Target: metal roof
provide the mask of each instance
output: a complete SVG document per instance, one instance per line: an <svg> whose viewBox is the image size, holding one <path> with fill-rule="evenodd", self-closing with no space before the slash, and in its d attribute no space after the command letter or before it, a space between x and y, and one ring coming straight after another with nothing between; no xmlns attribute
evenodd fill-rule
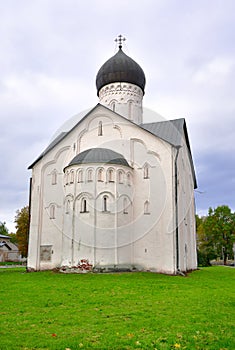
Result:
<svg viewBox="0 0 235 350"><path fill-rule="evenodd" d="M193 176L194 184L194 188L197 189L197 184L195 171L193 163L192 155L189 142L187 129L184 117L179 119L171 120L167 121L163 121L152 123L141 124L140 126L145 130L167 142L176 147L182 146L185 139L187 147Z"/></svg>
<svg viewBox="0 0 235 350"><path fill-rule="evenodd" d="M145 123L140 125L141 127L149 132L175 146L180 146L182 143L182 137L184 130L184 128L185 120L182 118L174 120L157 122L153 123Z"/></svg>
<svg viewBox="0 0 235 350"><path fill-rule="evenodd" d="M145 75L141 67L131 58L124 53L120 47L119 50L116 54L103 64L97 74L96 79L97 95L100 89L107 84L121 82L131 83L140 87L144 94L145 82L146 82Z"/></svg>
<svg viewBox="0 0 235 350"><path fill-rule="evenodd" d="M72 160L68 165L69 166L83 164L95 163L110 164L120 165L129 167L129 165L127 161L122 154L120 154L110 149L104 148L93 148L84 151L75 156Z"/></svg>
<svg viewBox="0 0 235 350"><path fill-rule="evenodd" d="M54 146L58 144L61 140L65 138L67 134L68 134L78 125L98 106L100 105L98 103L94 108L90 109L85 115L83 115L81 119L73 124L67 131L64 131L60 133L52 141L48 146L40 155L28 168L28 169L32 169L35 164L40 160L44 157L43 156L47 154L50 150L54 148ZM79 114L73 117L72 119L73 119L78 116L80 116L80 112Z"/></svg>
<svg viewBox="0 0 235 350"><path fill-rule="evenodd" d="M145 123L138 125L129 120L123 116L119 115L119 117L124 119L137 127L141 127L144 130L151 133L153 135L162 139L175 147L177 146L181 146L183 141L183 137L184 135L189 154L193 175L194 177L194 182L195 188L197 187L196 178L189 141L185 119L184 118L176 119L168 121L162 121L151 123ZM65 132L61 132L49 145L43 152L28 168L29 169L33 168L34 165L46 154L63 139L87 117L91 113L99 106L106 109L110 111L110 109L98 103L95 107L88 112L85 116L71 127L71 129ZM128 167L130 165L127 163ZM118 113L112 112L116 114Z"/></svg>
<svg viewBox="0 0 235 350"><path fill-rule="evenodd" d="M10 237L5 235L0 234L0 238L6 238L10 239Z"/></svg>
<svg viewBox="0 0 235 350"><path fill-rule="evenodd" d="M138 127L140 127L145 130L175 146L179 145L181 141L181 137L183 133L184 125L185 121L182 117L181 119L177 119L169 121L163 121L151 123L145 123L140 125L134 124ZM49 145L41 154L27 169L32 169L35 164L45 155L51 150L63 139L92 112L97 106L101 106L98 104L93 108L84 116L76 123L72 126L70 130L61 132ZM135 123L120 115L118 115L122 118L133 124ZM103 108L110 110L109 108L102 105Z"/></svg>

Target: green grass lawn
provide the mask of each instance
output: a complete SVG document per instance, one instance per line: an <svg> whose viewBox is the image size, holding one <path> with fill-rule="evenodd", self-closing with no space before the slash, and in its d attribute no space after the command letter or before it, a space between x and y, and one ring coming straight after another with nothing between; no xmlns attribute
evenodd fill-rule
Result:
<svg viewBox="0 0 235 350"><path fill-rule="evenodd" d="M235 350L235 268L223 267L209 267L193 272L187 278L149 273L84 274L62 274L51 272L26 273L24 268L12 269L0 269L0 288L1 292L0 305L0 350L15 349L53 349L57 350L74 349L187 349Z"/></svg>

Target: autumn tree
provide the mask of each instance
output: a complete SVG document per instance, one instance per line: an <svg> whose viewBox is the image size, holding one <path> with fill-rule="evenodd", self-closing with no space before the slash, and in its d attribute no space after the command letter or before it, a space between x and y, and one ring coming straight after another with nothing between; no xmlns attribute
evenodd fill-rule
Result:
<svg viewBox="0 0 235 350"><path fill-rule="evenodd" d="M196 214L196 223L197 243L197 249L198 265L201 266L209 266L212 264L209 262L217 257L216 251L215 253L214 245L209 239L209 238L206 233L204 227L204 222L205 222L207 218L206 216L200 217Z"/></svg>
<svg viewBox="0 0 235 350"><path fill-rule="evenodd" d="M9 232L6 226L6 223L4 222L0 222L0 234L2 235L6 235L7 236Z"/></svg>
<svg viewBox="0 0 235 350"><path fill-rule="evenodd" d="M12 243L17 243L16 234L14 233L9 233L9 231L7 227L6 228L6 223L4 222L0 222L0 235L4 235L10 237Z"/></svg>
<svg viewBox="0 0 235 350"><path fill-rule="evenodd" d="M233 256L233 244L235 241L235 215L228 206L224 205L223 206L219 206L215 209L209 208L208 215L202 221L200 229L198 230L199 244L199 249L203 250L207 253L210 258L215 257L221 257L225 265L227 264L227 258Z"/></svg>
<svg viewBox="0 0 235 350"><path fill-rule="evenodd" d="M11 242L17 245L19 245L17 243L17 239L16 234L11 232L11 233L8 234L8 235L10 238Z"/></svg>
<svg viewBox="0 0 235 350"><path fill-rule="evenodd" d="M29 208L30 207L26 206L20 210L17 210L15 218L16 228L16 237L18 245L18 247L23 257L27 257L28 249L28 244L29 224Z"/></svg>

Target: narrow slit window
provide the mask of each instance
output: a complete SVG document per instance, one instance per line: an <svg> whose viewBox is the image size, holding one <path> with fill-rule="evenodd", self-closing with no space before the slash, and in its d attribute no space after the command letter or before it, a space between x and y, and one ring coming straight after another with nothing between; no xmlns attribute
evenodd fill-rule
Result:
<svg viewBox="0 0 235 350"><path fill-rule="evenodd" d="M55 205L51 205L50 208L50 219L55 219Z"/></svg>
<svg viewBox="0 0 235 350"><path fill-rule="evenodd" d="M79 170L78 175L78 180L79 184L81 182L83 182L83 171L81 170Z"/></svg>
<svg viewBox="0 0 235 350"><path fill-rule="evenodd" d="M132 114L133 107L133 103L131 100L128 105L128 111L129 119L132 120L132 116L133 112Z"/></svg>
<svg viewBox="0 0 235 350"><path fill-rule="evenodd" d="M99 121L98 128L98 136L102 136L103 134L103 128L102 121Z"/></svg>
<svg viewBox="0 0 235 350"><path fill-rule="evenodd" d="M149 177L149 165L146 164L144 167L144 179L148 179Z"/></svg>
<svg viewBox="0 0 235 350"><path fill-rule="evenodd" d="M70 173L70 183L74 183L74 172L73 169Z"/></svg>
<svg viewBox="0 0 235 350"><path fill-rule="evenodd" d="M65 210L66 214L68 214L70 210L70 200L67 200L66 202L66 206Z"/></svg>
<svg viewBox="0 0 235 350"><path fill-rule="evenodd" d="M92 182L93 178L93 173L92 169L89 169L88 172L88 180L87 178L88 182Z"/></svg>
<svg viewBox="0 0 235 350"><path fill-rule="evenodd" d="M114 182L114 170L113 169L109 169L108 172L108 181L110 182Z"/></svg>
<svg viewBox="0 0 235 350"><path fill-rule="evenodd" d="M65 180L67 186L69 183L69 172L66 172L66 175Z"/></svg>
<svg viewBox="0 0 235 350"><path fill-rule="evenodd" d="M124 176L122 171L119 171L118 176L118 180L119 184L122 184L123 182Z"/></svg>
<svg viewBox="0 0 235 350"><path fill-rule="evenodd" d="M83 198L81 204L81 212L84 213L88 212L88 208L87 199L85 198Z"/></svg>
<svg viewBox="0 0 235 350"><path fill-rule="evenodd" d="M114 111L115 113L116 105L114 100L111 104L111 108L113 112Z"/></svg>
<svg viewBox="0 0 235 350"><path fill-rule="evenodd" d="M106 212L108 211L108 198L109 197L105 196L103 198L103 211Z"/></svg>
<svg viewBox="0 0 235 350"><path fill-rule="evenodd" d="M128 203L127 198L124 198L123 201L123 214L128 214L128 209L127 211Z"/></svg>
<svg viewBox="0 0 235 350"><path fill-rule="evenodd" d="M55 169L52 173L52 183L51 181L52 185L58 184L57 183L57 173Z"/></svg>
<svg viewBox="0 0 235 350"><path fill-rule="evenodd" d="M146 200L144 204L144 212L145 216L146 214L150 214L150 204L148 200Z"/></svg>
<svg viewBox="0 0 235 350"><path fill-rule="evenodd" d="M102 182L103 180L103 169L99 169L98 172L98 181Z"/></svg>
<svg viewBox="0 0 235 350"><path fill-rule="evenodd" d="M130 186L131 184L131 176L129 172L127 175L127 185Z"/></svg>

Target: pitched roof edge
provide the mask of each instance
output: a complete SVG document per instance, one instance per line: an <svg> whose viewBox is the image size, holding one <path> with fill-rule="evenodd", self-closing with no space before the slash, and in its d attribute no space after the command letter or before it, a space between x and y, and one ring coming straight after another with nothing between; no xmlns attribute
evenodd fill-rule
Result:
<svg viewBox="0 0 235 350"><path fill-rule="evenodd" d="M49 144L41 154L27 169L32 169L35 164L39 161L50 151L61 141L71 132L91 113L99 106L102 105L99 103L96 105L79 120L71 129L66 132L62 132ZM56 141L55 143L56 139L58 139L57 142ZM63 137L59 137L60 136L61 136ZM55 142L54 144L52 143ZM63 133L63 136L62 135Z"/></svg>
<svg viewBox="0 0 235 350"><path fill-rule="evenodd" d="M182 121L182 130L185 137L185 140L187 147L189 155L189 159L191 167L194 184L194 189L198 188L197 187L197 183L195 170L193 162L192 154L189 140L186 122L185 118L179 118L175 119L163 121L146 123L144 123L141 125L142 129L143 129L150 133L154 136L159 138L164 141L170 144L174 147L181 146L165 139L159 135L155 134L149 130L144 128L144 125L157 124L169 122L172 122L174 125L174 121ZM176 127L176 125L173 126Z"/></svg>
<svg viewBox="0 0 235 350"><path fill-rule="evenodd" d="M187 128L186 121L184 121L184 131L187 147L189 154L189 158L192 171L193 178L194 182L194 189L197 189L197 183L196 174L194 166L192 154L189 140Z"/></svg>
<svg viewBox="0 0 235 350"><path fill-rule="evenodd" d="M39 161L51 150L61 141L71 132L86 118L98 107L101 107L115 114L134 125L138 127L138 126L141 127L141 126L136 124L123 116L120 114L99 103L97 103L94 107L79 120L71 129L66 132L59 134L56 139L51 142L45 149L37 159L27 168L28 170L32 169L35 164ZM61 135L64 134L63 137L59 138L60 134ZM53 142L58 138L57 143L56 141L53 145Z"/></svg>
<svg viewBox="0 0 235 350"><path fill-rule="evenodd" d="M195 171L193 163L192 155L189 141L186 123L185 118L179 118L170 120L148 123L144 123L140 125L137 124L118 113L111 110L107 107L99 103L98 103L79 120L71 129L66 132L63 132L57 136L57 138L51 142L48 146L42 153L28 168L28 169L32 169L35 164L37 163L61 141L77 127L84 120L97 108L101 106L103 108L117 115L126 121L137 127L139 127L143 130L153 135L154 136L159 138L165 142L166 142L174 147L177 146L177 145L170 142L162 137L155 134L149 130L144 128L143 125L156 124L162 123L171 122L182 120L182 125L188 150L189 150L190 160L193 175L194 181L194 186L195 190L197 188L197 184Z"/></svg>

